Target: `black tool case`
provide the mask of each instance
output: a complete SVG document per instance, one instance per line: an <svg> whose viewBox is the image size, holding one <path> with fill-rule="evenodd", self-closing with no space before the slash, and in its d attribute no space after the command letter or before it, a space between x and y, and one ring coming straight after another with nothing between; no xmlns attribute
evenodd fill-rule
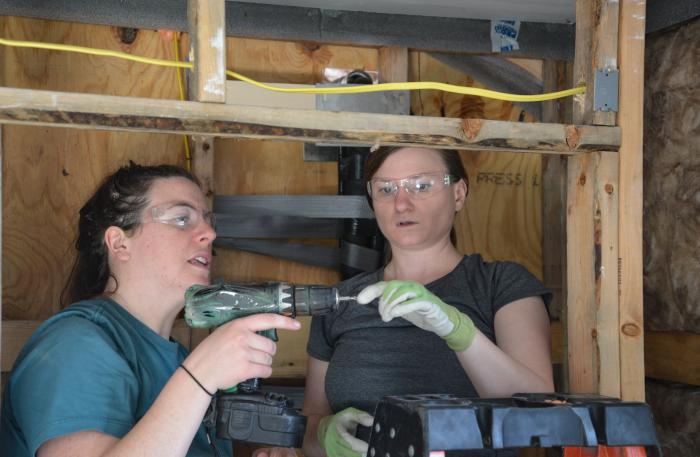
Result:
<svg viewBox="0 0 700 457"><path fill-rule="evenodd" d="M444 450L447 456L461 454L455 451L536 447L556 448L579 447L643 447L649 457L661 456L650 407L643 402L628 402L608 397L557 393L553 394L517 394L510 398L486 399L463 398L451 395L422 395L388 396L378 403L370 436L368 457L429 457Z"/></svg>

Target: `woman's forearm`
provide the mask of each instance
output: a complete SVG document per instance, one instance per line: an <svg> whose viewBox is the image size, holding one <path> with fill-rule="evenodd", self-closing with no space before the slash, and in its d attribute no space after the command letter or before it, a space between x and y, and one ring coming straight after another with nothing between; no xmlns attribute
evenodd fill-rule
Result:
<svg viewBox="0 0 700 457"><path fill-rule="evenodd" d="M317 433L318 425L323 416L314 414L312 414L307 416L307 425L302 447L302 451L305 457L325 457L326 455L325 451L321 446L319 440L318 442Z"/></svg>
<svg viewBox="0 0 700 457"><path fill-rule="evenodd" d="M481 332L477 332L472 345L466 350L456 354L480 397L507 397L519 392L552 392L554 388L552 378L551 369L543 373L538 373L511 357L488 339Z"/></svg>

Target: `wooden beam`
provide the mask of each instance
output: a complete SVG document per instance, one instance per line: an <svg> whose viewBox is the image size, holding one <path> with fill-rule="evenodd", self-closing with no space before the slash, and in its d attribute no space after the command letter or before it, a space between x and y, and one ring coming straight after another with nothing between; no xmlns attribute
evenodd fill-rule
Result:
<svg viewBox="0 0 700 457"><path fill-rule="evenodd" d="M576 393L598 393L598 364L596 340L597 333L595 314L596 303L595 262L595 251L593 219L594 215L593 203L595 184L595 158L593 154L586 154L577 157L569 158L567 166L567 278L567 342L569 377L569 391Z"/></svg>
<svg viewBox="0 0 700 457"><path fill-rule="evenodd" d="M624 135L620 156L620 182L619 195L620 201L619 246L620 264L620 316L621 332L620 336L621 364L621 396L624 401L643 401L645 396L644 373L643 274L643 241L642 237L643 215L643 146L644 48L646 5L644 0L621 0L619 53L620 59L620 106L618 120Z"/></svg>
<svg viewBox="0 0 700 457"><path fill-rule="evenodd" d="M595 314L597 334L597 344L599 368L598 392L603 395L619 398L621 394L620 379L620 355L619 314L618 229L619 210L618 205L619 182L618 155L610 152L592 153L598 160L594 196L594 243L596 255L595 275L596 287L595 308L591 311Z"/></svg>
<svg viewBox="0 0 700 457"><path fill-rule="evenodd" d="M553 322L550 327L551 339L551 358L552 364L561 364L566 362L566 350L565 327L561 322Z"/></svg>
<svg viewBox="0 0 700 457"><path fill-rule="evenodd" d="M647 377L693 385L700 386L700 334L687 332L668 332L646 331L644 335L644 358Z"/></svg>
<svg viewBox="0 0 700 457"><path fill-rule="evenodd" d="M225 19L225 0L188 0L187 5L188 26L190 49L190 57L195 65L188 82L188 98L194 101L212 103L226 103L226 56ZM192 159L191 170L199 180L203 191L211 205L214 194L214 137L210 136L195 135L190 138L190 147ZM210 333L205 329L188 329L189 339L187 347L192 350Z"/></svg>
<svg viewBox="0 0 700 457"><path fill-rule="evenodd" d="M542 189L542 251L543 283L552 292L553 296L550 306L550 314L552 318L558 320L558 328L562 329L560 322L566 322L565 302L566 246L565 213L564 209L566 204L566 157L548 155L541 158ZM566 63L548 60L543 62L542 74L543 92L554 92L572 84L563 78ZM554 100L542 103L542 122L564 123L565 119L560 100ZM568 372L567 357L561 357L560 361L552 363L562 363L564 372ZM565 376L560 388L565 391L569 390L568 381ZM561 352L566 353L566 343L557 348ZM553 353L556 348L552 346Z"/></svg>
<svg viewBox="0 0 700 457"><path fill-rule="evenodd" d="M618 221L619 165L617 156L605 151L573 157L568 160L567 213L567 318L569 375L570 391L580 393L597 393L620 397L620 348L618 258ZM604 68L615 69L617 60L617 21L619 6L617 0L576 0L576 54L574 65L574 80L592 87L596 69ZM615 125L615 113L594 111L593 91L589 90L583 96L574 98L573 123L589 124L593 123Z"/></svg>
<svg viewBox="0 0 700 457"><path fill-rule="evenodd" d="M194 66L188 85L188 99L199 102L218 103L226 103L226 72L225 7L225 0L187 0L188 25L190 45L190 55L194 62ZM209 199L213 198L214 192L214 138L210 136L195 135L191 138L192 162L192 170L199 180L205 193Z"/></svg>
<svg viewBox="0 0 700 457"><path fill-rule="evenodd" d="M380 83L399 82L408 82L408 49L405 47L395 46L379 47L378 54L378 66Z"/></svg>
<svg viewBox="0 0 700 457"><path fill-rule="evenodd" d="M188 0L187 5L188 26L190 49L190 57L194 64L194 70L190 73L189 88L190 99L203 102L224 103L225 99L226 68L225 23L225 2L221 0Z"/></svg>
<svg viewBox="0 0 700 457"><path fill-rule="evenodd" d="M543 274L544 284L553 292L553 299L550 308L558 312L553 316L561 320L562 298L565 267L566 263L565 252L565 238L566 240L564 209L565 205L566 173L564 158L559 156L544 156L542 160L541 170L542 176L542 240ZM565 62L545 61L543 65L543 92L553 92L561 89L566 82L559 80L560 69L565 66ZM558 101L549 101L543 103L542 116L542 122L564 123L563 114Z"/></svg>
<svg viewBox="0 0 700 457"><path fill-rule="evenodd" d="M575 96L574 111L574 120L579 123L601 125L615 125L615 111L594 111L594 91L595 69L606 69L617 70L617 57L619 0L576 0L576 42L574 66L575 83L580 84L585 84L588 89L585 93Z"/></svg>
<svg viewBox="0 0 700 457"><path fill-rule="evenodd" d="M230 137L369 145L377 144L453 148L457 149L564 154L575 154L588 151L617 150L620 140L620 130L615 127L585 126L412 116L299 110L225 105L142 98L95 95L7 88L0 88L0 123L60 126L75 128L208 135Z"/></svg>

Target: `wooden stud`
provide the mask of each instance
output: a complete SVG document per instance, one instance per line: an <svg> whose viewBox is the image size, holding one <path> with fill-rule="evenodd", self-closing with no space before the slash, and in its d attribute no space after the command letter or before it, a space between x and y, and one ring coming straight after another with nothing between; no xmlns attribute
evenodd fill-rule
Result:
<svg viewBox="0 0 700 457"><path fill-rule="evenodd" d="M195 64L188 85L188 98L197 102L226 103L226 72L225 2L221 0L188 0L188 22L190 49L190 60ZM191 138L192 160L192 170L199 179L206 194L209 199L213 198L214 190L214 139L203 135L196 135Z"/></svg>
<svg viewBox="0 0 700 457"><path fill-rule="evenodd" d="M606 125L615 125L615 111L593 111L595 69L610 69L617 70L617 53L619 4L618 0L576 0L576 42L574 66L575 81L577 85L586 84L586 93L575 95L574 112L574 121L583 124Z"/></svg>
<svg viewBox="0 0 700 457"><path fill-rule="evenodd" d="M644 366L646 366L645 375L652 378L687 384L696 386L700 386L700 334L688 332L666 332L644 331ZM643 401L643 398L625 398L630 401ZM623 382L623 388L630 388Z"/></svg>
<svg viewBox="0 0 700 457"><path fill-rule="evenodd" d="M194 68L190 75L189 84L189 99L204 102L225 103L226 64L225 11L225 2L221 0L188 0L188 25L190 49L190 59L194 64Z"/></svg>
<svg viewBox="0 0 700 457"><path fill-rule="evenodd" d="M565 209L566 201L566 159L561 156L546 155L541 158L542 187L542 250L543 280L544 284L554 295L549 309L552 317L560 322L566 322L565 316L565 302L566 248ZM543 62L543 92L553 92L571 84L563 78L563 73L566 63L548 60ZM543 103L542 116L541 122L555 122L564 123L565 117L561 101L555 100ZM559 338L560 347L553 347L553 351L566 353L566 338ZM563 363L565 372L569 370L566 358L562 356L557 363ZM567 380L563 378L563 384L557 387L564 392L568 390Z"/></svg>
<svg viewBox="0 0 700 457"><path fill-rule="evenodd" d="M542 194L543 202L542 208L543 244L543 275L545 285L552 291L554 296L551 307L560 310L562 303L562 293L566 263L565 256L565 241L566 237L564 217L566 178L564 158L559 156L544 156L542 160L542 180L543 190ZM543 61L543 92L551 92L562 89L567 82L560 80L561 70L566 64L563 62ZM543 103L542 116L542 122L565 123L564 114L560 103L556 100Z"/></svg>
<svg viewBox="0 0 700 457"><path fill-rule="evenodd" d="M565 154L618 149L620 134L618 127L551 124L362 113L328 112L229 105L143 98L124 97L6 88L0 88L0 123L62 126L76 128L207 135L230 137L369 145L380 144L460 149Z"/></svg>
<svg viewBox="0 0 700 457"><path fill-rule="evenodd" d="M619 311L618 268L617 270L618 252L618 190L619 176L618 167L619 163L617 154L609 152L592 153L598 159L594 195L594 241L596 256L595 275L596 287L595 308L591 311L595 312L597 335L597 358L599 362L599 371L598 392L604 395L620 398Z"/></svg>
<svg viewBox="0 0 700 457"><path fill-rule="evenodd" d="M593 219L594 214L593 209L595 158L594 154L587 154L568 159L567 170L567 255L567 342L569 377L568 382L570 391L576 393L598 393L598 388L597 331L595 318L596 296L595 291L596 287L594 274L595 262Z"/></svg>
<svg viewBox="0 0 700 457"><path fill-rule="evenodd" d="M619 223L620 243L619 251L620 261L620 323L621 395L624 400L643 401L645 396L644 374L643 277L643 241L642 237L643 215L642 203L643 197L643 146L644 50L646 4L644 0L621 0L619 53L620 57L620 107L618 116L619 126L624 130L624 137L619 157L620 163L620 219Z"/></svg>
<svg viewBox="0 0 700 457"><path fill-rule="evenodd" d="M408 50L406 47L392 46L379 48L378 53L378 62L379 78L381 83L396 82L408 82Z"/></svg>
<svg viewBox="0 0 700 457"><path fill-rule="evenodd" d="M194 65L188 85L188 98L193 101L212 103L226 103L226 69L225 4L224 0L188 0L187 4L190 58ZM192 171L198 178L205 194L211 204L214 194L214 137L197 135L190 137L190 147L192 159ZM191 329L188 346L191 350L208 335L209 331L200 329Z"/></svg>
<svg viewBox="0 0 700 457"><path fill-rule="evenodd" d="M618 213L619 165L615 156L604 152L595 152L586 157L578 156L568 159L567 230L567 257L568 261L567 300L569 380L571 392L601 393L620 397L619 292L617 264L618 244ZM617 68L617 23L619 4L614 0L577 0L576 55L574 65L574 81L586 83L587 93L574 98L573 121L577 123L614 125L615 115L610 112L597 112L593 110L593 79L596 68Z"/></svg>

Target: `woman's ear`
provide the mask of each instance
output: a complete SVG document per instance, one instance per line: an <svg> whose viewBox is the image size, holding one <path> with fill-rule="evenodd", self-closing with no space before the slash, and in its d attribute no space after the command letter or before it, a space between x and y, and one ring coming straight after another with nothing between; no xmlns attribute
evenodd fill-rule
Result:
<svg viewBox="0 0 700 457"><path fill-rule="evenodd" d="M124 261L129 260L130 256L129 243L129 239L123 229L115 226L111 226L105 230L104 240L106 247L112 258Z"/></svg>
<svg viewBox="0 0 700 457"><path fill-rule="evenodd" d="M468 193L468 187L466 183L462 178L456 183L454 184L453 189L454 194L455 198L455 210L456 212L460 211L464 204L466 200Z"/></svg>

